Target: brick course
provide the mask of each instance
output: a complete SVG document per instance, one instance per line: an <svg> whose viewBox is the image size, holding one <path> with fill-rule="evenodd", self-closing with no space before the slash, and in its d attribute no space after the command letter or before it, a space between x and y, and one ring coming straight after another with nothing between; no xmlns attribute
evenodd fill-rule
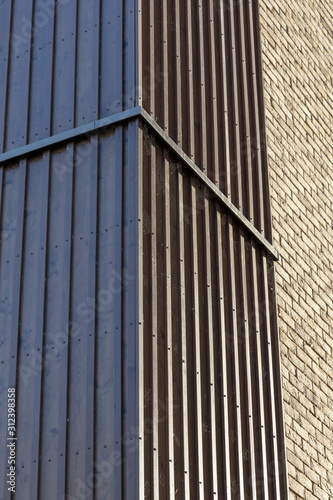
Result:
<svg viewBox="0 0 333 500"><path fill-rule="evenodd" d="M333 3L326 0L304 0L297 2L287 2L283 0L260 0L261 31L268 145L274 238L274 243L281 256L280 261L276 266L276 276L281 346L282 369L290 500L310 499L333 500L333 240Z"/></svg>

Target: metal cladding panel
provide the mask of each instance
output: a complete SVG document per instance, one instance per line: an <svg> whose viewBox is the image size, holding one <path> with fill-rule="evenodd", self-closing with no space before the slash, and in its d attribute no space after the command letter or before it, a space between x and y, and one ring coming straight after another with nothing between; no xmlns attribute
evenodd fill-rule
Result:
<svg viewBox="0 0 333 500"><path fill-rule="evenodd" d="M142 187L139 203L139 275L140 291L139 318L141 339L139 357L141 388L140 397L141 489L139 498L163 498L280 499L287 498L279 359L279 346L274 289L274 268L265 251L173 154L143 127L140 134L139 183Z"/></svg>
<svg viewBox="0 0 333 500"><path fill-rule="evenodd" d="M0 153L13 149L136 106L136 26L137 12L134 0L84 0L35 1L31 0L3 0L0 7Z"/></svg>
<svg viewBox="0 0 333 500"><path fill-rule="evenodd" d="M251 2L247 0L166 0L159 2L152 0L140 0L139 73L140 88L139 103L232 202L271 243L272 237L263 102L260 40L259 39L258 0Z"/></svg>
<svg viewBox="0 0 333 500"><path fill-rule="evenodd" d="M2 448L6 451L7 389L16 386L17 447L16 452L16 497L31 499L44 498L57 500L66 498L134 498L137 487L137 445L138 405L132 388L138 386L136 337L137 313L137 201L133 194L137 181L137 145L138 121L133 121L125 126L118 126L90 136L1 169L1 262L0 297L1 346L0 365L1 425L0 440ZM0 498L10 498L6 482L8 470L7 454L3 452L0 465Z"/></svg>
<svg viewBox="0 0 333 500"><path fill-rule="evenodd" d="M17 452L16 489L18 498L55 500L165 498L287 499L287 490L279 354L272 245L259 34L258 3L245 0L188 0L60 1L4 0L0 6L0 232L0 343L0 445L6 449L7 388L17 387ZM0 460L0 498L9 499L6 453Z"/></svg>

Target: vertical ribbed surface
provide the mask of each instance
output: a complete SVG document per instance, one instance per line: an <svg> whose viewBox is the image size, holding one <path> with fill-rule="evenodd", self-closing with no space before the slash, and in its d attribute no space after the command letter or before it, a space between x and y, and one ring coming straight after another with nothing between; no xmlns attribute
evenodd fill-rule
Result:
<svg viewBox="0 0 333 500"><path fill-rule="evenodd" d="M135 0L118 1L86 0L63 0L56 2L38 2L34 0L5 0L0 7L0 54L0 152L12 150L18 147L135 106L136 98L136 37L137 9Z"/></svg>
<svg viewBox="0 0 333 500"><path fill-rule="evenodd" d="M139 316L142 354L141 377L144 385L142 389L142 457L141 490L147 498L167 498L276 499L287 498L284 463L284 438L281 426L281 396L279 384L279 370L275 363L279 355L272 266L264 251L184 167L151 135L144 128L141 134L139 165L141 190L139 203L141 212L139 225L142 281L142 308Z"/></svg>
<svg viewBox="0 0 333 500"><path fill-rule="evenodd" d="M165 0L157 3L152 0L141 0L139 65L140 85L139 102L184 151L230 199L255 226L264 235L271 241L271 221L266 158L264 145L260 50L258 26L257 1L237 0L211 0L207 1Z"/></svg>
<svg viewBox="0 0 333 500"><path fill-rule="evenodd" d="M0 168L0 418L0 447L6 450L7 389L15 386L17 395L17 498L36 500L110 499L287 499L278 342L273 265L263 248L194 175L139 118L101 130L45 148ZM4 0L0 6L0 154L134 107L141 105L177 144L270 242L272 236L265 141L257 1L141 0L64 0L46 3L29 0ZM8 466L4 453L0 462L0 499L10 499L6 483Z"/></svg>
<svg viewBox="0 0 333 500"><path fill-rule="evenodd" d="M1 332L0 378L1 382L1 444L6 447L6 400L8 387L16 387L17 448L16 491L20 498L36 498L61 499L66 494L71 498L92 497L97 499L114 498L135 498L138 478L137 441L138 403L132 389L137 386L137 292L136 288L137 264L137 202L133 193L137 184L137 160L132 156L137 150L137 121L68 145L1 170L1 308L0 312ZM9 498L6 482L7 458L5 452L1 461L1 498Z"/></svg>
<svg viewBox="0 0 333 500"><path fill-rule="evenodd" d="M137 386L137 231L137 198L134 194L137 188L137 121L37 154L1 169L0 323L1 327L0 381L1 393L1 444L4 451L6 442L7 388L17 387L17 456L16 485L17 497L31 499L94 498L135 498L138 478L137 440L138 402L133 395L133 387ZM137 9L135 1L63 0L56 2L38 2L34 0L5 0L0 7L0 152L6 152L136 106ZM9 498L7 487L7 453L0 461L0 498Z"/></svg>

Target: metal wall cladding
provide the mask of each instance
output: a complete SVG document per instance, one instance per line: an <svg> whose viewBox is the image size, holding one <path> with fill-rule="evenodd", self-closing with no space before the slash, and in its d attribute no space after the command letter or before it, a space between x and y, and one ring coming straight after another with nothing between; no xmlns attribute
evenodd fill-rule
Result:
<svg viewBox="0 0 333 500"><path fill-rule="evenodd" d="M270 242L272 237L263 102L260 41L259 39L258 1L238 0L166 0L160 3L153 0L139 0L139 35L139 78L141 90L138 101L172 138Z"/></svg>
<svg viewBox="0 0 333 500"><path fill-rule="evenodd" d="M11 150L38 140L135 106L137 89L136 74L136 35L137 13L136 0L84 0L51 0L3 0L0 7L0 153Z"/></svg>
<svg viewBox="0 0 333 500"><path fill-rule="evenodd" d="M288 499L286 478L279 356L279 346L274 288L274 268L266 253L189 171L157 140L143 128L140 133L139 178L139 285L140 425L140 498L225 499Z"/></svg>
<svg viewBox="0 0 333 500"><path fill-rule="evenodd" d="M64 499L136 498L138 454L132 442L138 414L135 390L137 383L136 322L137 306L137 203L135 193L137 182L137 149L138 121L133 122L56 149L1 169L1 247L0 314L1 336L0 373L1 421L0 446L6 451L7 427L7 389L16 386L17 451L16 472L16 498L57 500ZM0 463L0 498L10 499L7 483L8 456L4 450Z"/></svg>
<svg viewBox="0 0 333 500"><path fill-rule="evenodd" d="M287 499L282 406L273 264L260 244L190 169L178 161L167 145L158 140L142 117L108 129L41 149L0 168L1 243L0 252L0 316L1 328L0 377L0 447L6 449L7 391L10 386L17 390L17 498L58 500L107 499ZM0 6L0 154L133 107L140 104L270 242L272 237L265 142L257 1L128 0L124 1L66 0L4 0ZM11 498L7 486L7 458L4 452L0 460L0 498Z"/></svg>

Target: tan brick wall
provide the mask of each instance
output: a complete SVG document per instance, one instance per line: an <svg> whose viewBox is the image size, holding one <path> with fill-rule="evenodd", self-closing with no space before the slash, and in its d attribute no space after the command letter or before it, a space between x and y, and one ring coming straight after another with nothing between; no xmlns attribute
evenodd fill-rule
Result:
<svg viewBox="0 0 333 500"><path fill-rule="evenodd" d="M333 499L333 311L332 303L333 259L333 8L332 0L260 0L266 112L275 245L282 255L276 267L285 415L287 452L289 472L290 499Z"/></svg>

